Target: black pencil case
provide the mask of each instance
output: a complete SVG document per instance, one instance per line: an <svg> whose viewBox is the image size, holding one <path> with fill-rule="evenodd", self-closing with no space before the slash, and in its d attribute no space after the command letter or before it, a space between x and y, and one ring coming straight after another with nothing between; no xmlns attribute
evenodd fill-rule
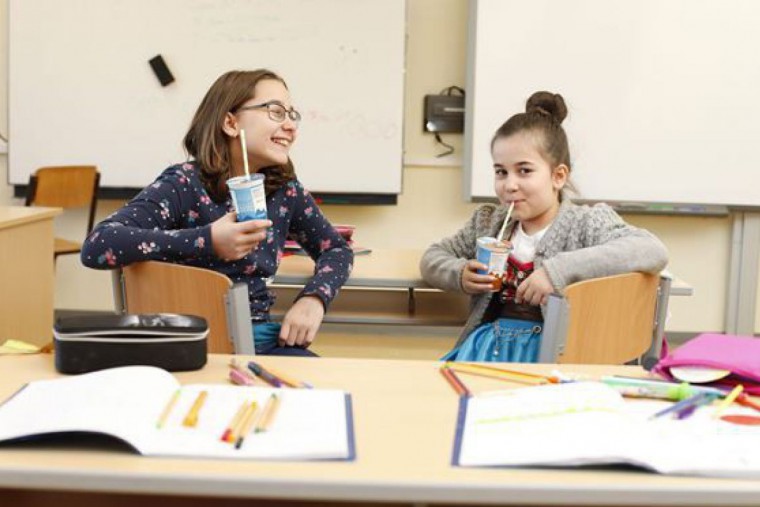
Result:
<svg viewBox="0 0 760 507"><path fill-rule="evenodd" d="M55 365L58 372L71 374L88 372L114 367L134 365L147 365L159 367L171 371L183 371L200 369L205 365L207 357L207 345L208 325L205 319L196 316L161 313L153 314L100 315L64 317L57 319L54 327Z"/></svg>

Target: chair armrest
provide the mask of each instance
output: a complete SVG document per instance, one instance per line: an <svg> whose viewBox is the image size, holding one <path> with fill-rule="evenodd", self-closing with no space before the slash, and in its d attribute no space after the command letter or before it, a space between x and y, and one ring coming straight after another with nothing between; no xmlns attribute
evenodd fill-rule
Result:
<svg viewBox="0 0 760 507"><path fill-rule="evenodd" d="M248 297L248 286L243 283L236 283L230 289L225 299L227 320L228 328L233 348L235 354L251 355L255 355L250 309Z"/></svg>
<svg viewBox="0 0 760 507"><path fill-rule="evenodd" d="M569 311L567 300L561 294L551 294L548 299L544 319L544 325L541 340L538 359L538 363L557 363L560 356L564 351L567 338Z"/></svg>

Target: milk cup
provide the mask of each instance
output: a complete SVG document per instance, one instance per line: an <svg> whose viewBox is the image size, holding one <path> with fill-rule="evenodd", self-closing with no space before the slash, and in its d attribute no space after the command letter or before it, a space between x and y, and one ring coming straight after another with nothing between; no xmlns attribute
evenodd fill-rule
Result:
<svg viewBox="0 0 760 507"><path fill-rule="evenodd" d="M261 174L253 174L248 176L240 176L231 178L226 181L229 188L234 207L237 213L237 221L241 221L263 219L267 219L267 212L264 185L264 176Z"/></svg>
<svg viewBox="0 0 760 507"><path fill-rule="evenodd" d="M506 269L510 249L493 237L481 237L477 239L476 257L477 261L487 266L487 272L481 269L477 270L479 274L490 274L495 277L494 286L494 290L499 290L501 287L501 279Z"/></svg>

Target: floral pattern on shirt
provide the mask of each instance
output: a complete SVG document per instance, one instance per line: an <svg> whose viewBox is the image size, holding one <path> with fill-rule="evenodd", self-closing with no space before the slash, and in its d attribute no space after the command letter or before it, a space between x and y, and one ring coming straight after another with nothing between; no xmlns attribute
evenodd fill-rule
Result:
<svg viewBox="0 0 760 507"><path fill-rule="evenodd" d="M349 276L353 261L352 251L323 215L310 193L304 189L298 180L290 181L267 197L268 218L273 222L264 241L251 254L237 261L224 261L215 255L212 247L211 224L233 209L230 198L218 205L211 200L201 182L198 168L193 161L170 167L126 205L96 226L83 246L80 259L86 266L99 269L109 269L147 260L172 262L210 269L225 274L235 283L247 283L252 317L256 320L266 319L274 301L274 294L266 288L266 280L274 276L281 260L285 239L293 236L316 262L314 275L298 296L317 296L327 308Z"/></svg>

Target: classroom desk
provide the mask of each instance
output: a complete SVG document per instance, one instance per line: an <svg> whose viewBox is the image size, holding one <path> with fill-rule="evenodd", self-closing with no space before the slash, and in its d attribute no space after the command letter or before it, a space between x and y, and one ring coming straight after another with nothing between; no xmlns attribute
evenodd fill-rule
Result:
<svg viewBox="0 0 760 507"><path fill-rule="evenodd" d="M38 345L43 345L50 342L53 323L54 287L54 262L53 249L54 241L53 218L62 212L59 208L18 207L0 206L0 344L7 339L21 340Z"/></svg>
<svg viewBox="0 0 760 507"><path fill-rule="evenodd" d="M469 298L463 294L447 293L431 287L422 279L419 269L419 261L424 251L420 249L373 249L371 253L355 256L352 274L325 316L324 322L333 323L368 324L388 324L460 326L464 324L469 311ZM292 255L282 259L271 286L278 294L279 303L273 310L274 314L283 314L299 290L313 275L314 263L310 257L302 255Z"/></svg>
<svg viewBox="0 0 760 507"><path fill-rule="evenodd" d="M438 371L439 362L422 361L268 357L259 359L264 364L314 383L317 387L345 389L353 394L357 458L354 462L264 462L139 457L122 447L99 445L82 446L49 441L0 446L0 497L5 505L41 505L45 500L60 507L78 505L160 505L164 507L182 504L178 496L193 496L192 505L243 505L244 499L266 499L266 505L296 505L310 500L332 506L335 502L408 504L621 505L757 505L760 494L760 481L666 476L620 468L570 469L489 468L472 469L450 467L458 400ZM0 399L4 399L29 380L56 377L50 355L0 358ZM177 374L181 383L225 382L227 356L210 356L208 365L202 371ZM630 366L561 366L564 373L640 375L643 370ZM493 380L467 377L468 385L476 391L506 387ZM519 365L527 371L548 373L556 365Z"/></svg>
<svg viewBox="0 0 760 507"><path fill-rule="evenodd" d="M430 285L423 280L419 270L419 262L425 250L421 249L372 249L371 253L354 257L354 269L345 287L418 289L422 288L431 289ZM313 275L314 263L310 257L303 255L290 255L282 259L274 280L274 284L289 285L304 285ZM663 272L673 280L671 287L670 295L682 295L687 296L693 294L693 288L669 272Z"/></svg>
<svg viewBox="0 0 760 507"><path fill-rule="evenodd" d="M324 321L330 323L431 325L462 326L469 313L469 297L463 294L447 293L431 287L422 279L419 269L419 262L424 249L373 249L370 254L356 256L351 276L325 316ZM279 295L278 302L272 311L276 316L284 313L299 290L313 275L314 263L309 256L292 255L282 259L276 275L270 287ZM688 284L669 273L665 273L671 279L669 295L689 296L694 291Z"/></svg>

